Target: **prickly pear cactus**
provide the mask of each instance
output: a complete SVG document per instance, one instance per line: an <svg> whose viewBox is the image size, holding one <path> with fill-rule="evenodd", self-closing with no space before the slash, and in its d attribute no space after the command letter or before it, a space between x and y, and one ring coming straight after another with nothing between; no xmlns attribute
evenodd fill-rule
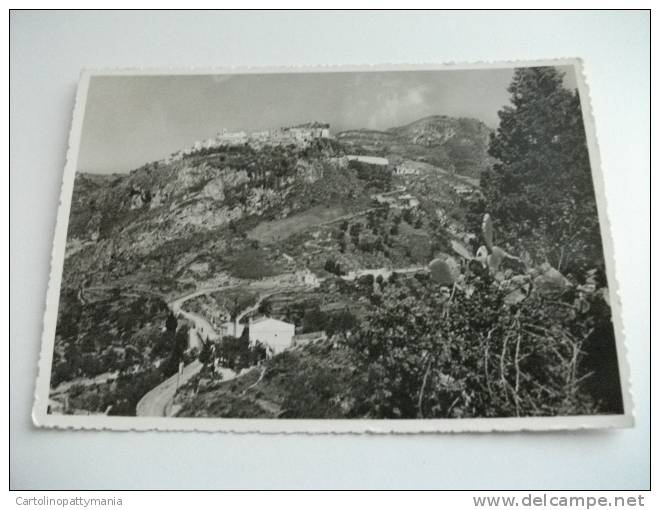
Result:
<svg viewBox="0 0 660 510"><path fill-rule="evenodd" d="M493 225L492 220L490 214L486 213L484 216L482 224L482 232L485 243L487 248L489 252L493 250Z"/></svg>
<svg viewBox="0 0 660 510"><path fill-rule="evenodd" d="M491 252L488 256L487 261L489 269L493 272L498 271L504 259L508 257L508 254L503 250L497 246L493 246Z"/></svg>
<svg viewBox="0 0 660 510"><path fill-rule="evenodd" d="M457 241L453 240L452 239L451 244L452 250L458 255L464 259L469 260L474 259L472 254L467 247Z"/></svg>
<svg viewBox="0 0 660 510"><path fill-rule="evenodd" d="M475 259L482 263L484 266L487 264L488 252L486 246L480 246L475 257Z"/></svg>

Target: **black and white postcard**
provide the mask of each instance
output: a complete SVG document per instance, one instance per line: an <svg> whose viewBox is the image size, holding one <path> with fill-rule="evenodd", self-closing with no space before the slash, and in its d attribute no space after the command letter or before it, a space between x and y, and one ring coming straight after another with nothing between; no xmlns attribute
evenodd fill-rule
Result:
<svg viewBox="0 0 660 510"><path fill-rule="evenodd" d="M39 426L70 428L340 433L345 432L403 433L632 427L632 406L610 232L589 95L579 59L491 64L270 69L122 70L83 71L79 84L56 230L33 418Z"/></svg>

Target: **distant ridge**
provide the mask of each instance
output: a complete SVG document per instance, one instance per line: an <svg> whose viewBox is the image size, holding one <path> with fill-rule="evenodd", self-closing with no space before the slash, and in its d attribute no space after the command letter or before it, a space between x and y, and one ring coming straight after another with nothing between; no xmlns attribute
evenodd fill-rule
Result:
<svg viewBox="0 0 660 510"><path fill-rule="evenodd" d="M388 157L392 159L400 158L422 160L461 174L477 178L493 161L487 152L491 129L480 120L468 118L456 118L443 115L431 115L417 120L405 125L390 128L384 131L365 129L345 131L337 134L336 138L353 152Z"/></svg>

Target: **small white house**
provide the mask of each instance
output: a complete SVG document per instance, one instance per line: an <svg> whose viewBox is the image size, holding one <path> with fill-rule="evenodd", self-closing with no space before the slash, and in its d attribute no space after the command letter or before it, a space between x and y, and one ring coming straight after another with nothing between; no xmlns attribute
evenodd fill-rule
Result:
<svg viewBox="0 0 660 510"><path fill-rule="evenodd" d="M277 354L292 346L295 333L295 325L290 323L264 316L249 320L249 340L251 345L258 341L263 344L271 350L273 354Z"/></svg>
<svg viewBox="0 0 660 510"><path fill-rule="evenodd" d="M404 208L414 208L418 207L420 203L418 199L412 195L410 194L405 194L400 196L399 195L398 199L401 204Z"/></svg>
<svg viewBox="0 0 660 510"><path fill-rule="evenodd" d="M387 158L373 156L359 155L347 155L346 158L349 161L356 161L373 165L386 166L390 163Z"/></svg>
<svg viewBox="0 0 660 510"><path fill-rule="evenodd" d="M470 195L474 192L474 188L470 186L464 184L460 184L453 187L454 192L460 196L466 196Z"/></svg>
<svg viewBox="0 0 660 510"><path fill-rule="evenodd" d="M419 169L408 162L402 163L396 166L394 172L397 175L417 175L420 173Z"/></svg>
<svg viewBox="0 0 660 510"><path fill-rule="evenodd" d="M320 281L318 277L308 269L307 269L296 272L297 281L303 285L315 287L315 288L320 286Z"/></svg>

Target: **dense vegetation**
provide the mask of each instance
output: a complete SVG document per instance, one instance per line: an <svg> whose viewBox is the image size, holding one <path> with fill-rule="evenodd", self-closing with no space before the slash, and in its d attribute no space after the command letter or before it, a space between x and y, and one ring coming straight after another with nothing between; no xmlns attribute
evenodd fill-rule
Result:
<svg viewBox="0 0 660 510"><path fill-rule="evenodd" d="M572 309L572 303L558 293L534 294L518 305L506 305L507 292L486 273L480 276L472 275L449 296L431 280L412 279L387 288L380 307L376 308L348 343L358 357L363 380L354 412L358 415L389 418L508 416L591 414L596 411L598 402L581 388L581 382L590 375L584 368L585 346L595 319Z"/></svg>
<svg viewBox="0 0 660 510"><path fill-rule="evenodd" d="M443 228L432 228L431 217L421 218L435 248L451 245L461 260L444 253L431 264L431 273L385 279L364 278L352 284L337 285L368 311L356 321L346 320L331 339L275 356L264 364L261 378L254 373L191 399L183 414L229 416L239 408L248 416L406 418L441 418L574 415L623 412L615 345L595 200L578 94L563 88L561 74L550 68L517 69L510 87L512 105L500 111L501 127L491 136L489 152L498 161L482 175L483 197L471 196L463 202L471 210L455 220L471 227L473 246L464 246L448 238ZM351 245L360 250L362 232L369 228L368 221L341 223L334 238L343 254ZM320 309L310 309L302 316L306 332L329 327ZM326 258L324 269L338 281L345 269L341 255ZM389 235L396 238L402 222L391 224Z"/></svg>
<svg viewBox="0 0 660 510"><path fill-rule="evenodd" d="M315 341L267 359L265 346L249 344L247 329L240 338L226 336L216 344L207 341L197 356L205 367L178 394L182 415L308 418L441 418L572 415L622 412L616 354L595 198L578 93L564 89L562 75L553 68L516 69L510 88L511 104L501 109L499 129L493 133L477 120L430 117L386 132L356 131L306 146L220 147L199 150L173 161L148 164L126 176L77 178L55 345L52 386L75 380L67 393L70 410L132 414L140 397L193 355L185 353L188 329L168 313L164 300L135 293L139 287L173 295L229 277L242 279L245 287L191 299L186 306L215 323L234 317L257 301L260 292L246 282L308 269L324 280L313 290L296 283L260 302L258 311L295 324L299 333L326 332ZM390 166L374 165L341 157L355 153L383 155L393 160ZM232 381L223 381L218 366L235 370L254 369ZM387 277L352 272L378 268L407 269ZM403 158L418 171L398 176L393 170ZM133 291L132 295L117 290L117 281ZM476 179L455 174L481 175L479 192ZM82 380L109 375L103 382Z"/></svg>
<svg viewBox="0 0 660 510"><path fill-rule="evenodd" d="M123 296L116 290L104 291L100 299L82 302L78 293L72 290L65 290L60 299L60 304L51 385L56 386L61 382L78 377L94 377L105 372L120 369L129 369L149 353L153 346L153 338L164 321L167 308L162 300L146 296Z"/></svg>
<svg viewBox="0 0 660 510"><path fill-rule="evenodd" d="M517 69L509 89L512 104L500 111L500 127L492 136L489 151L499 162L483 174L481 185L485 198L485 207L492 215L502 234L502 243L514 247L518 252L525 251L532 260L547 260L561 272L582 279L585 271L595 266L603 269L603 258L597 211L585 132L578 93L564 88L562 84L563 75L551 67Z"/></svg>
<svg viewBox="0 0 660 510"><path fill-rule="evenodd" d="M61 383L69 387L62 393L56 392L53 399L61 403L65 412L105 412L118 415L134 415L137 402L147 391L177 371L179 362L184 360L188 342L188 328L168 313L166 304L160 298L140 295L123 295L116 289L100 291L96 296L88 296L81 302L80 295L70 291L64 292L61 299L51 376L51 387L56 390Z"/></svg>
<svg viewBox="0 0 660 510"><path fill-rule="evenodd" d="M452 292L425 275L393 278L375 283L371 278L346 289L370 297L369 313L359 322L347 311L334 315L334 323L317 308L309 310L302 319L306 332L325 328L333 338L276 356L264 364L265 375L258 383L253 375L230 383L220 383L194 397L184 407L183 415L231 416L238 409L251 409L246 416L274 416L298 417L435 418L572 415L622 411L617 389L616 359L604 360L614 347L607 306L599 292L579 296L554 287L512 304L507 298L517 290L485 273L468 273ZM601 354L597 364L589 360ZM219 415L212 409L223 409Z"/></svg>

